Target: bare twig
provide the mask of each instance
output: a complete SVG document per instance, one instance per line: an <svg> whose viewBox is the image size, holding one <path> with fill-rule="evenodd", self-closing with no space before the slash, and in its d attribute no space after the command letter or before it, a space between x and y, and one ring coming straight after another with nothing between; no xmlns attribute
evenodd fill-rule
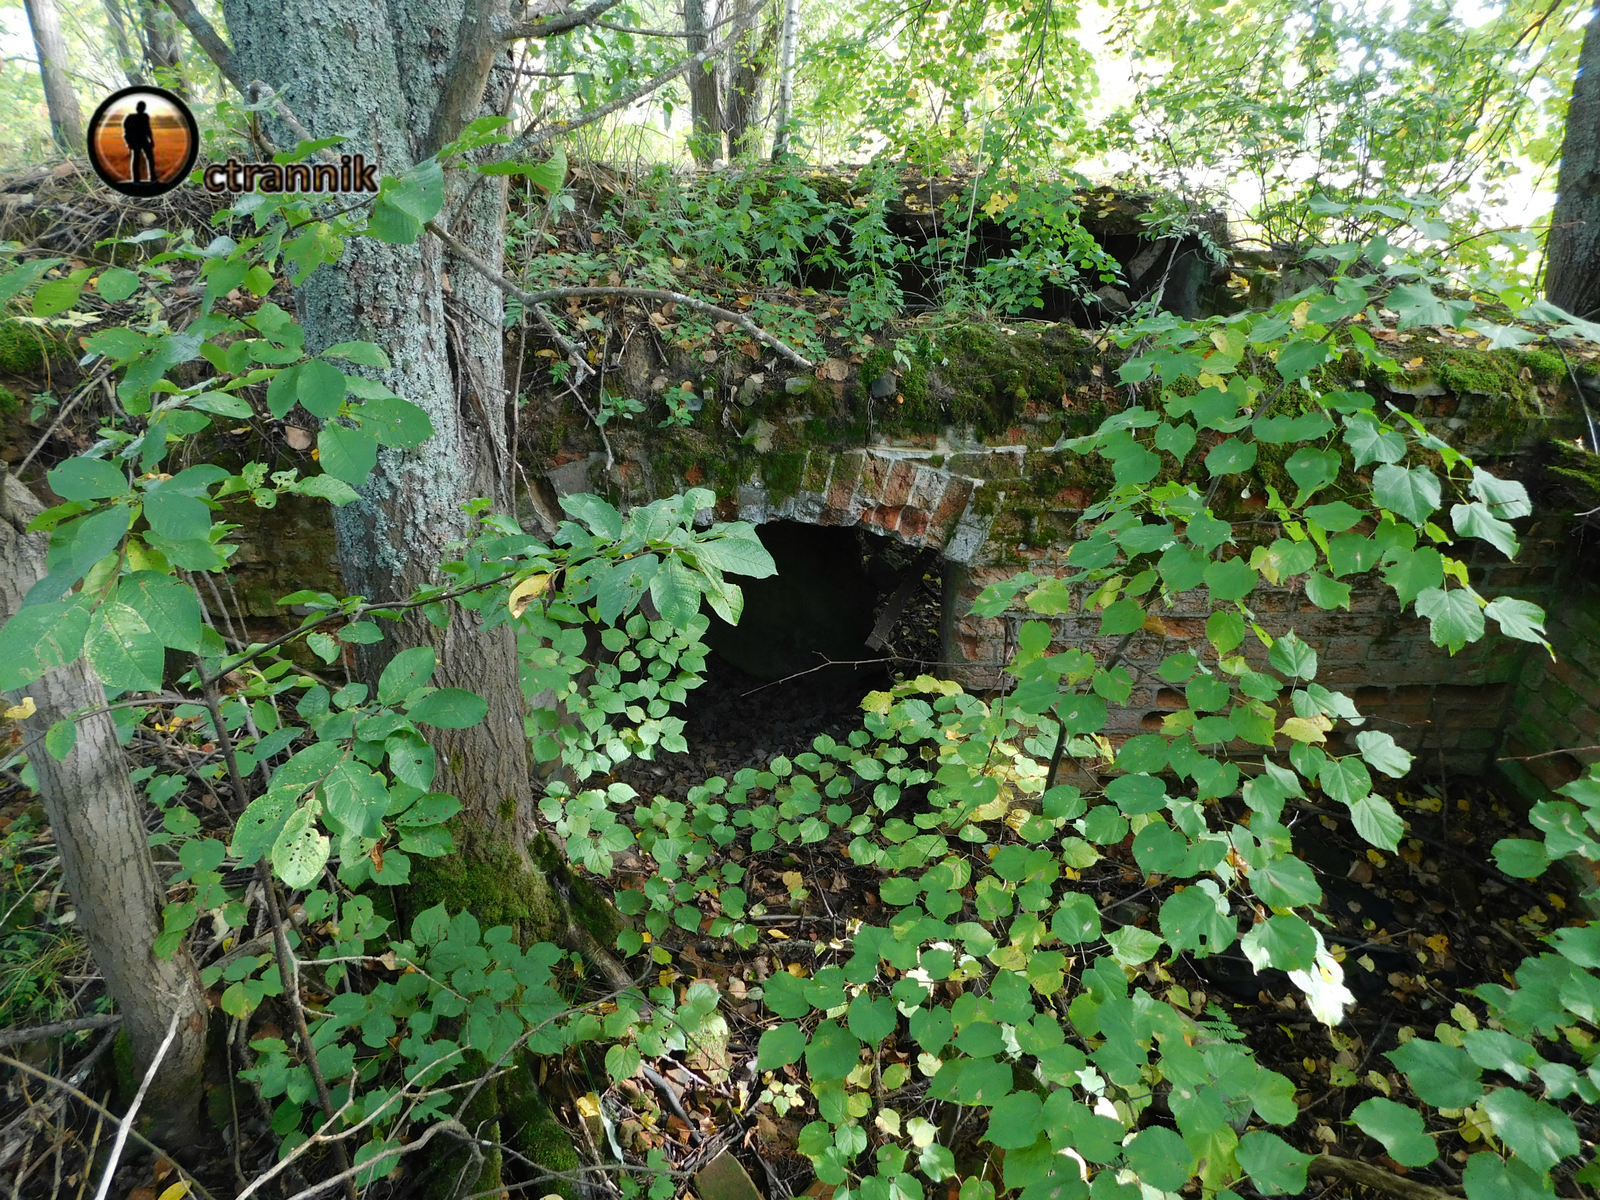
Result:
<svg viewBox="0 0 1600 1200"><path fill-rule="evenodd" d="M618 4L621 0L597 0L594 4L579 10L512 25L502 32L503 40L516 40L526 38L545 38L598 23L601 16Z"/></svg>
<svg viewBox="0 0 1600 1200"><path fill-rule="evenodd" d="M1573 754L1581 752L1600 750L1600 745L1588 745L1584 746L1572 747L1553 750L1532 755L1499 757L1496 762L1518 762L1529 761L1551 757L1563 754Z"/></svg>
<svg viewBox="0 0 1600 1200"><path fill-rule="evenodd" d="M168 1030L149 1066L127 1112L122 1119L94 1199L106 1200L117 1166L135 1117L158 1071L159 1067L176 1036L183 1010L181 1004L173 1013Z"/></svg>
<svg viewBox="0 0 1600 1200"><path fill-rule="evenodd" d="M1309 1166L1310 1173L1337 1178L1344 1182L1360 1185L1405 1200L1456 1200L1457 1193L1403 1178L1381 1168L1367 1163L1341 1157L1324 1154L1315 1157Z"/></svg>
<svg viewBox="0 0 1600 1200"><path fill-rule="evenodd" d="M120 1024L123 1018L116 1014L102 1014L27 1028L8 1030L0 1033L0 1048L42 1039L61 1036L72 1033L107 1028Z"/></svg>

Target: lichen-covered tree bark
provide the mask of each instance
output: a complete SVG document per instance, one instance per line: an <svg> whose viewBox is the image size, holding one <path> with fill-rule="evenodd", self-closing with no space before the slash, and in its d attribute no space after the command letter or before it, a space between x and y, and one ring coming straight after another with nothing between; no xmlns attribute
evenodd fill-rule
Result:
<svg viewBox="0 0 1600 1200"><path fill-rule="evenodd" d="M62 863L63 876L76 912L76 921L121 1016L133 1051L135 1071L141 1078L162 1044L175 1012L179 1014L177 1034L162 1060L143 1107L159 1141L178 1151L197 1140L208 1009L195 966L186 947L167 960L155 957L154 944L162 929L163 890L152 862L143 815L112 720L106 712L79 721L74 749L60 762L42 748L50 726L73 712L105 706L105 692L93 669L81 657L68 666L50 671L13 697L29 696L37 707L22 723L40 793ZM45 574L46 535L24 533L26 525L43 508L18 480L6 473L0 487L0 624L17 612L30 586Z"/></svg>
<svg viewBox="0 0 1600 1200"><path fill-rule="evenodd" d="M381 345L394 365L383 381L429 414L436 434L415 451L384 450L359 500L338 510L335 523L346 590L378 600L405 597L419 584L439 582L438 565L473 528L461 506L477 496L505 503L512 485L502 342L502 294L464 264L454 262L437 240L427 235L416 245L391 245L366 237L350 239L341 262L319 268L296 293L308 350L358 338ZM481 108L495 111L511 81L509 58L490 40L492 4L479 0L229 0L224 6L240 76L270 83L313 136L348 135L341 152L362 151L388 175L426 158ZM534 936L561 937L565 928L564 907L525 849L532 832L532 801L515 642L508 626L488 633L460 614L445 632L414 615L362 656L363 673L373 678L390 655L408 646L433 645L438 656L435 684L473 689L489 702L489 717L473 729L438 733L439 788L456 794L465 806L455 829L458 855L419 863L412 883L414 901L473 911L486 925L512 921ZM442 220L477 254L496 266L503 260L504 180L451 172ZM463 73L478 81L463 89Z"/></svg>
<svg viewBox="0 0 1600 1200"><path fill-rule="evenodd" d="M1547 243L1546 294L1549 300L1577 316L1594 319L1600 311L1600 3L1595 4L1585 33L1567 115L1558 180L1558 195Z"/></svg>
<svg viewBox="0 0 1600 1200"><path fill-rule="evenodd" d="M719 80L714 61L691 69L686 79L691 101L690 150L701 167L708 167L722 155L722 136L723 120L719 98ZM705 0L684 0L684 27L687 35L686 46L690 54L699 54L705 50L708 40L708 24Z"/></svg>
<svg viewBox="0 0 1600 1200"><path fill-rule="evenodd" d="M77 99L66 70L67 52L55 0L23 0L34 41L53 136L59 148L66 153L80 153L84 146L84 131Z"/></svg>

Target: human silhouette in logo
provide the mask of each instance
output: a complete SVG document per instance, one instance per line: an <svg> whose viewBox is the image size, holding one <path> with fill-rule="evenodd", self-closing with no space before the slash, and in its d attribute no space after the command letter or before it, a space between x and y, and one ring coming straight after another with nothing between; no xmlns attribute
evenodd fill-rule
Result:
<svg viewBox="0 0 1600 1200"><path fill-rule="evenodd" d="M130 182L139 183L141 162L147 165L148 175L146 182L157 183L152 125L146 102L139 100L136 111L125 116L122 123L123 139L129 151L129 166Z"/></svg>

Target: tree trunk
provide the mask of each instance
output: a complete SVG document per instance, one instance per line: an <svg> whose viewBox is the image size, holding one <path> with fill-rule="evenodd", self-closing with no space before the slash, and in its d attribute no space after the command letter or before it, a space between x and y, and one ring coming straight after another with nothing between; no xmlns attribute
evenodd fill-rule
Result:
<svg viewBox="0 0 1600 1200"><path fill-rule="evenodd" d="M82 121L76 97L66 70L68 58L55 0L23 0L35 43L41 78L54 139L62 151L69 154L82 152L85 143Z"/></svg>
<svg viewBox="0 0 1600 1200"><path fill-rule="evenodd" d="M120 67L130 86L146 86L147 80L141 68L142 63L134 58L127 34L127 25L119 0L101 0Z"/></svg>
<svg viewBox="0 0 1600 1200"><path fill-rule="evenodd" d="M500 292L426 234L418 245L391 245L366 237L349 239L343 262L318 269L296 296L308 351L359 338L381 345L395 366L382 381L429 413L436 435L415 451L384 450L359 500L335 511L341 568L347 592L379 599L404 597L420 584L440 582L437 566L474 528L461 506L477 496L505 502L510 474ZM459 123L438 117L459 30L478 18L476 0L227 0L225 11L242 77L269 82L314 137L353 132L340 153L362 151L388 174L409 168L440 129ZM509 625L484 633L475 617L459 613L444 632L416 614L400 623L384 622L386 641L363 649L359 668L371 683L393 652L413 646L432 645L439 661L433 683L473 689L489 703L489 716L472 730L436 730L437 789L454 793L465 805L454 826L457 855L414 862L411 903L471 911L486 925L516 923L526 937L560 939L567 927L564 906L526 849L535 832L516 643ZM499 270L504 248L505 179L484 178L465 213L454 212L473 177L451 173L442 221L453 219L453 233ZM493 101L512 83L509 55L495 55L487 89ZM273 135L284 145L296 138L281 128Z"/></svg>
<svg viewBox="0 0 1600 1200"><path fill-rule="evenodd" d="M1546 296L1550 301L1577 316L1594 319L1600 308L1600 2L1592 10L1581 49L1567 116L1558 179L1558 193L1547 241Z"/></svg>
<svg viewBox="0 0 1600 1200"><path fill-rule="evenodd" d="M156 1140L177 1151L198 1139L207 1014L203 989L187 947L164 961L152 952L162 928L163 891L151 858L143 816L111 718L106 712L77 722L77 744L62 762L43 750L43 740L51 725L71 712L105 705L104 687L82 657L68 667L52 670L20 692L35 700L36 712L22 723L40 793L61 859L64 879L77 913L76 920L120 1014L133 1051L135 1072L141 1079L164 1039L176 1009L179 1014L178 1033L163 1059L141 1111L151 1116ZM18 480L5 474L0 495L0 625L14 615L31 585L45 574L46 535L22 532L42 507Z"/></svg>
<svg viewBox="0 0 1600 1200"><path fill-rule="evenodd" d="M722 114L718 97L719 87L714 62L708 61L702 66L690 70L686 80L690 95L692 117L690 139L690 149L697 163L703 167L708 167L723 155L722 134ZM687 51L692 55L704 52L708 41L705 0L685 0L684 15Z"/></svg>
<svg viewBox="0 0 1600 1200"><path fill-rule="evenodd" d="M759 39L755 29L747 30L730 48L730 61L723 122L727 135L730 159L759 156L761 135L759 127L760 99L768 58L777 41L782 20L769 20Z"/></svg>
<svg viewBox="0 0 1600 1200"><path fill-rule="evenodd" d="M155 77L181 95L187 95L187 82L183 75L181 25L171 11L154 0L143 0L143 37L146 60L152 73L163 72Z"/></svg>
<svg viewBox="0 0 1600 1200"><path fill-rule="evenodd" d="M792 108L798 20L798 0L784 0L779 59L778 97L775 115L772 160L778 162L789 153L790 127Z"/></svg>

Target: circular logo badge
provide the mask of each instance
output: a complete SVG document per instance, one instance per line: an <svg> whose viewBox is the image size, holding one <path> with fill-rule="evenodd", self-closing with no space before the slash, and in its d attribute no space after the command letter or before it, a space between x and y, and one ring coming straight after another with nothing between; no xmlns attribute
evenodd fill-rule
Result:
<svg viewBox="0 0 1600 1200"><path fill-rule="evenodd" d="M192 170L199 147L198 126L184 100L166 90L150 87L130 87L111 94L96 110L88 126L87 149L90 162L101 179L114 190L128 196L146 198L160 196L180 185Z"/></svg>

